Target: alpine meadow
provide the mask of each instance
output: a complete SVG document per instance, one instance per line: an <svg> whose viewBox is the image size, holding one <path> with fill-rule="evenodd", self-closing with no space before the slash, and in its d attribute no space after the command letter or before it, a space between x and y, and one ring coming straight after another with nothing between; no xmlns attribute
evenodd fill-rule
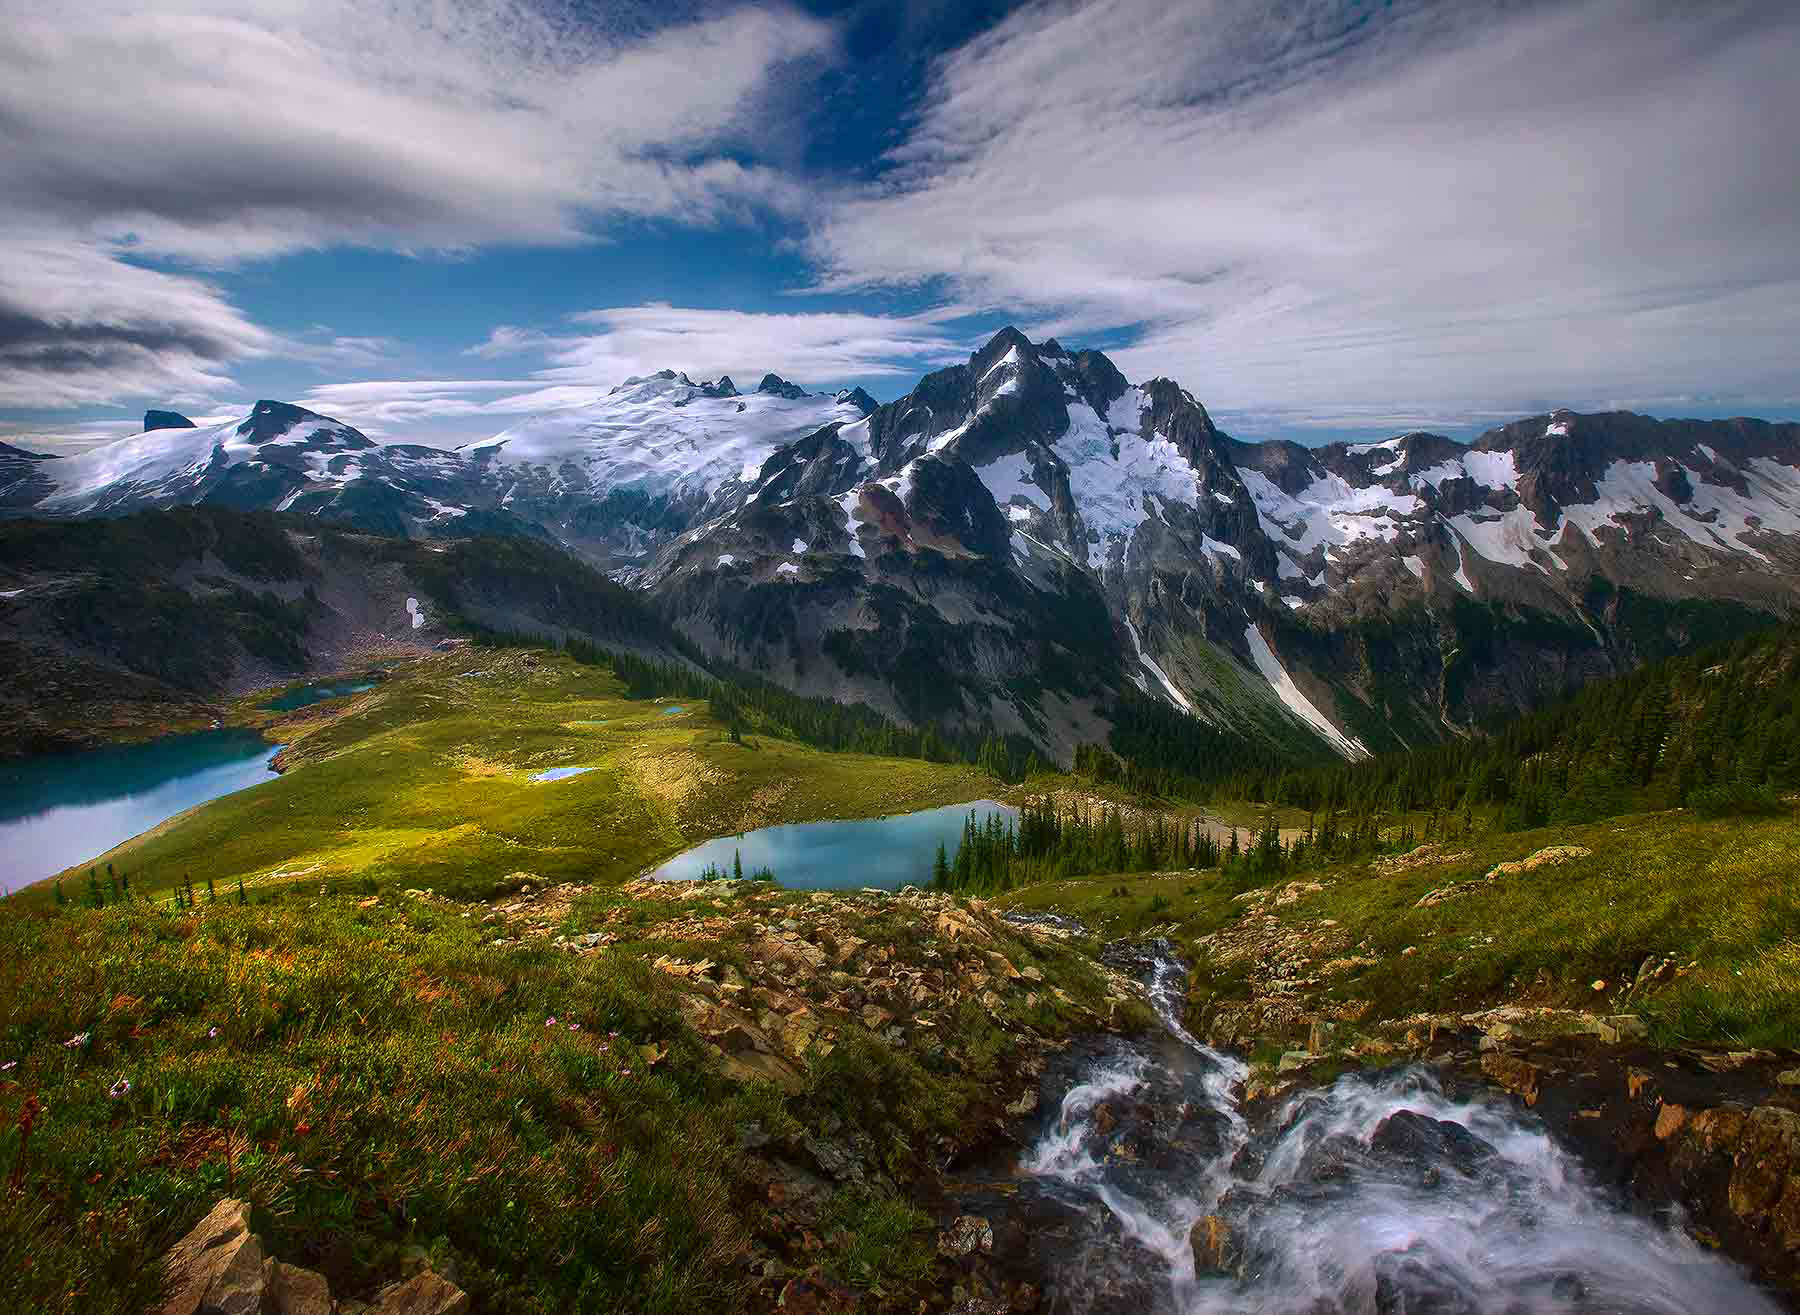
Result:
<svg viewBox="0 0 1800 1315"><path fill-rule="evenodd" d="M1800 214L1800 8L1770 0L1648 6L1624 0L465 0L0 1L0 1313L8 1315L1800 1315Z"/></svg>

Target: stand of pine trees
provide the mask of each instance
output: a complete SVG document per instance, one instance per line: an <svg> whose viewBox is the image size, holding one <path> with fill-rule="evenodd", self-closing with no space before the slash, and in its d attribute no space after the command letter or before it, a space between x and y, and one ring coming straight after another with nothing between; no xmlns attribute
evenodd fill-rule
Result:
<svg viewBox="0 0 1800 1315"><path fill-rule="evenodd" d="M1322 768L1257 768L1228 775L1213 783L1212 797L1359 815L1426 811L1448 816L1492 809L1500 826L1509 829L1592 820L1634 810L1690 806L1707 813L1762 812L1780 807L1779 795L1800 785L1800 626L1788 625L1647 666L1636 672L1594 683L1565 701L1517 720L1485 737Z"/></svg>

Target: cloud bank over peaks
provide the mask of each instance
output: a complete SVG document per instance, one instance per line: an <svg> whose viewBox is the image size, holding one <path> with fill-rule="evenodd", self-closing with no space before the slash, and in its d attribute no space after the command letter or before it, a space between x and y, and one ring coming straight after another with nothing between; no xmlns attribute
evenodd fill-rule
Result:
<svg viewBox="0 0 1800 1315"><path fill-rule="evenodd" d="M1036 308L1070 336L1129 327L1136 339L1115 357L1130 377L1169 373L1225 409L1369 408L1412 398L1424 406L1690 392L1792 396L1791 342L1800 331L1800 78L1800 9L1782 4L1646 5L1619 0L1521 6L1396 4L1371 19L1364 8L1311 1L1272 7L1255 0L1092 0L1032 4L938 63L920 114L879 184L832 207L810 237L825 288L850 289L948 277L969 298Z"/></svg>

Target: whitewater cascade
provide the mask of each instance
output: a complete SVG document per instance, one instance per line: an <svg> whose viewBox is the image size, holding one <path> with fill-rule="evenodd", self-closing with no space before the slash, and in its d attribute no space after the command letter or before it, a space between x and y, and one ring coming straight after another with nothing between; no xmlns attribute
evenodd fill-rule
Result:
<svg viewBox="0 0 1800 1315"><path fill-rule="evenodd" d="M1237 1105L1247 1066L1190 1036L1181 1022L1185 970L1168 945L1158 942L1134 952L1132 963L1167 1031L1151 1040L1100 1042L1075 1059L1076 1072L1051 1072L1044 1127L1020 1162L1022 1206L1056 1211L1056 1242L1043 1245L1047 1308L1060 1314L1131 1310L1186 1315L1778 1315L1780 1308L1730 1264L1707 1252L1680 1231L1615 1201L1532 1117L1498 1096L1447 1094L1433 1071L1416 1065L1352 1076L1294 1096L1254 1131ZM1196 1275L1190 1230L1215 1215L1229 1255L1216 1272Z"/></svg>

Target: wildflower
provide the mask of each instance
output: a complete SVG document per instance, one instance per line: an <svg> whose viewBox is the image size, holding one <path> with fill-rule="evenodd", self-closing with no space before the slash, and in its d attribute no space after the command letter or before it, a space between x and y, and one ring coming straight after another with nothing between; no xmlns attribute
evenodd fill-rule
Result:
<svg viewBox="0 0 1800 1315"><path fill-rule="evenodd" d="M109 1090L109 1097L116 1100L128 1094L131 1089L131 1084L128 1079L121 1077Z"/></svg>
<svg viewBox="0 0 1800 1315"><path fill-rule="evenodd" d="M70 1038L62 1044L64 1049L75 1049L87 1044L92 1033L84 1031Z"/></svg>
<svg viewBox="0 0 1800 1315"><path fill-rule="evenodd" d="M557 1018L553 1015L548 1017L545 1022L545 1027L554 1027L557 1023Z"/></svg>
<svg viewBox="0 0 1800 1315"><path fill-rule="evenodd" d="M629 1068L624 1068L620 1070L622 1076L631 1076L633 1071Z"/></svg>
<svg viewBox="0 0 1800 1315"><path fill-rule="evenodd" d="M579 1023L570 1023L567 1028L572 1032L578 1032L582 1029Z"/></svg>
<svg viewBox="0 0 1800 1315"><path fill-rule="evenodd" d="M17 1067L18 1061L8 1061L0 1065L0 1072L9 1071Z"/></svg>
<svg viewBox="0 0 1800 1315"><path fill-rule="evenodd" d="M209 1028L207 1035L207 1039L216 1039L219 1034L219 1030L217 1026L214 1026Z"/></svg>
<svg viewBox="0 0 1800 1315"><path fill-rule="evenodd" d="M618 1038L619 1034L617 1031L609 1031L608 1034L609 1038L613 1038L614 1039Z"/></svg>
<svg viewBox="0 0 1800 1315"><path fill-rule="evenodd" d="M609 1043L605 1042L599 1043L599 1048L603 1053L610 1049Z"/></svg>

